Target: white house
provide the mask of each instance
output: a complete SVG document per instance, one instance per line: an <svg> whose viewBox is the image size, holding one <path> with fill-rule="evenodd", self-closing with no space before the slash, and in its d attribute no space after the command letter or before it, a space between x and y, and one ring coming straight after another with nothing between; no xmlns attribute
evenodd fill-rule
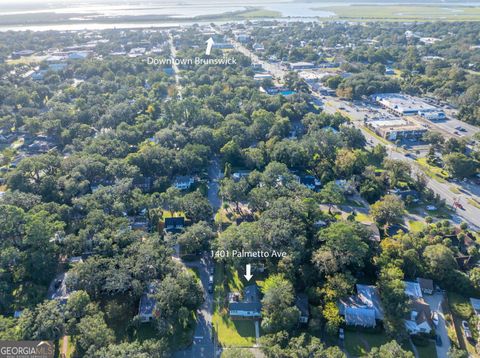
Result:
<svg viewBox="0 0 480 358"><path fill-rule="evenodd" d="M232 319L244 319L257 320L261 318L261 308L260 293L259 289L257 285L249 285L244 288L243 299L240 299L240 295L237 293L229 293L229 314Z"/></svg>
<svg viewBox="0 0 480 358"><path fill-rule="evenodd" d="M147 288L146 292L141 296L139 304L139 317L141 322L149 322L153 319L155 312L156 299L152 296L155 294L156 290L154 283L150 283Z"/></svg>
<svg viewBox="0 0 480 358"><path fill-rule="evenodd" d="M194 178L189 176L177 176L175 179L174 184L175 188L179 189L180 190L188 190L194 183Z"/></svg>

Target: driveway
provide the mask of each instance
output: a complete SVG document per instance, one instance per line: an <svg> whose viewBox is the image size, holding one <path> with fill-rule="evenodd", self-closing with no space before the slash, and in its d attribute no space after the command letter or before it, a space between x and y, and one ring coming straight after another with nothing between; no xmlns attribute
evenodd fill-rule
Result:
<svg viewBox="0 0 480 358"><path fill-rule="evenodd" d="M441 338L442 342L442 346L436 345L437 357L440 358L447 358L447 354L450 348L450 342L447 331L444 315L441 304L443 300L443 294L437 292L432 295L424 295L424 300L429 304L431 311L438 311L439 321L438 325L436 328L436 332Z"/></svg>

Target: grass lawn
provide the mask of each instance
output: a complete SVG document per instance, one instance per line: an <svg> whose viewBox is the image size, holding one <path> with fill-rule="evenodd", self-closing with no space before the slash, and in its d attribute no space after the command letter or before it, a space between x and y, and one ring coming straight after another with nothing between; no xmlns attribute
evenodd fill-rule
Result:
<svg viewBox="0 0 480 358"><path fill-rule="evenodd" d="M373 222L372 218L369 215L359 212L358 211L355 217L355 220L362 223L371 223Z"/></svg>
<svg viewBox="0 0 480 358"><path fill-rule="evenodd" d="M75 347L73 343L73 341L70 336L67 336L67 345L68 345L65 358L69 358L72 357L73 353L74 353ZM59 339L59 350L61 354L63 351L63 338Z"/></svg>
<svg viewBox="0 0 480 358"><path fill-rule="evenodd" d="M437 356L435 344L433 341L429 341L429 344L426 346L415 346L418 352L419 357L422 358L436 358Z"/></svg>
<svg viewBox="0 0 480 358"><path fill-rule="evenodd" d="M468 320L473 314L473 309L468 299L468 298L453 292L448 292L448 298L449 304L453 314L463 320Z"/></svg>
<svg viewBox="0 0 480 358"><path fill-rule="evenodd" d="M223 228L225 228L232 224L234 222L228 217L227 212L227 210L222 207L217 211L217 212L215 215L214 220L217 225L219 225L221 224Z"/></svg>
<svg viewBox="0 0 480 358"><path fill-rule="evenodd" d="M16 59L7 60L6 62L11 65L26 64L32 64L39 63L46 59L49 56L42 56L30 55L32 56L27 56Z"/></svg>
<svg viewBox="0 0 480 358"><path fill-rule="evenodd" d="M449 186L449 190L454 193L456 194L460 194L461 193L459 189L457 187L453 186Z"/></svg>
<svg viewBox="0 0 480 358"><path fill-rule="evenodd" d="M140 341L145 341L143 340L158 338L158 332L155 327L153 323L142 323L139 327L135 329L134 333L132 338L133 338Z"/></svg>
<svg viewBox="0 0 480 358"><path fill-rule="evenodd" d="M384 344L389 342L391 339L388 338L385 333L370 333L354 331L345 330L345 347L349 354L356 357L364 356L374 347L378 347Z"/></svg>
<svg viewBox="0 0 480 358"><path fill-rule="evenodd" d="M468 321L472 318L474 312L468 298L458 294L452 292L448 292L448 302L453 316L454 324L457 333L462 333L457 335L459 339L459 344L462 349L466 349L472 356L478 356L475 350L475 346L469 341L465 338L463 330L461 326L461 321L465 320ZM476 327L469 322L470 328L473 331Z"/></svg>
<svg viewBox="0 0 480 358"><path fill-rule="evenodd" d="M448 175L442 168L436 167L431 165L427 163L427 159L425 158L418 158L416 161L420 166L423 170L425 174L431 178L436 180L442 183L446 183L446 178Z"/></svg>
<svg viewBox="0 0 480 358"><path fill-rule="evenodd" d="M228 268L224 268L223 264L218 263L216 266L214 279L215 285L215 291L214 295L215 299L214 307L213 322L214 327L217 331L219 343L223 346L228 347L251 347L256 343L254 321L245 321L231 320L228 314L227 295L229 291L242 291L244 284L244 280L239 276L238 271Z"/></svg>
<svg viewBox="0 0 480 358"><path fill-rule="evenodd" d="M410 231L415 233L420 232L424 229L425 226L423 222L417 221L409 221L408 223Z"/></svg>
<svg viewBox="0 0 480 358"><path fill-rule="evenodd" d="M348 6L326 7L314 9L317 10L325 10L332 11L338 16L331 18L334 19L366 20L364 19L379 20L402 21L409 20L427 20L462 21L466 20L475 21L480 19L480 7L471 6L467 7L461 6L447 6L425 5L384 5L380 6L370 5L352 5Z"/></svg>
<svg viewBox="0 0 480 358"><path fill-rule="evenodd" d="M473 206L479 209L480 209L480 203L476 200L472 198L468 198L470 199L467 199L468 203Z"/></svg>

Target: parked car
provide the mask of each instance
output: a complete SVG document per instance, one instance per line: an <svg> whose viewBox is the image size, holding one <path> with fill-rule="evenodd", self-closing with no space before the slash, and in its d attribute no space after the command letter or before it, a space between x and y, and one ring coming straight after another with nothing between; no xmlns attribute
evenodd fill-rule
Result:
<svg viewBox="0 0 480 358"><path fill-rule="evenodd" d="M343 327L342 329L341 327L339 330L339 338L340 340L344 340L345 336Z"/></svg>
<svg viewBox="0 0 480 358"><path fill-rule="evenodd" d="M208 286L208 291L211 295L213 293L214 289L213 283L209 283Z"/></svg>
<svg viewBox="0 0 480 358"><path fill-rule="evenodd" d="M436 335L435 339L437 347L438 346L442 346L442 340L440 336L438 335Z"/></svg>
<svg viewBox="0 0 480 358"><path fill-rule="evenodd" d="M432 320L436 328L438 326L439 320L438 313L437 311L433 311L432 316Z"/></svg>
<svg viewBox="0 0 480 358"><path fill-rule="evenodd" d="M467 339L471 339L472 337L472 335L467 321L462 321L462 327L464 331L465 336Z"/></svg>

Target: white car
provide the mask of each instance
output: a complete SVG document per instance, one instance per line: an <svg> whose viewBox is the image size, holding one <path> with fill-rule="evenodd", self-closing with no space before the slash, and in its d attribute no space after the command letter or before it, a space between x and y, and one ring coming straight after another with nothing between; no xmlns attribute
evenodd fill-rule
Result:
<svg viewBox="0 0 480 358"><path fill-rule="evenodd" d="M342 329L341 327L339 330L339 338L340 340L344 340L345 336L343 327Z"/></svg>
<svg viewBox="0 0 480 358"><path fill-rule="evenodd" d="M433 311L432 316L432 320L436 328L438 326L439 320L438 313L437 311Z"/></svg>

